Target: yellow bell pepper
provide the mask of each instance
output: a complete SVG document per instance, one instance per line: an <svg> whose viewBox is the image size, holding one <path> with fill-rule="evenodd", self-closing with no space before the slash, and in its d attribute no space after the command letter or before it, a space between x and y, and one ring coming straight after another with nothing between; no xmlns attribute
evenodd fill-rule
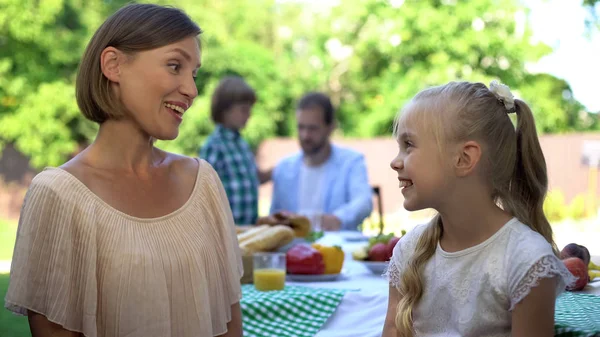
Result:
<svg viewBox="0 0 600 337"><path fill-rule="evenodd" d="M323 246L319 244L312 244L312 247L318 250L323 256L324 261L325 265L325 274L339 274L342 268L345 256L343 250L338 246Z"/></svg>

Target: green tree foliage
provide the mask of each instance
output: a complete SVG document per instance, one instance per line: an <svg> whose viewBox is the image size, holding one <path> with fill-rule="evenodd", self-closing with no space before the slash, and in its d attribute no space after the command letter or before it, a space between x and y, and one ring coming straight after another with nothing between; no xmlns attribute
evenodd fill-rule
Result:
<svg viewBox="0 0 600 337"><path fill-rule="evenodd" d="M600 28L600 0L583 0L583 6L587 9L588 13L588 17L586 19L586 25L590 31L596 31L597 28Z"/></svg>
<svg viewBox="0 0 600 337"><path fill-rule="evenodd" d="M399 109L417 92L425 87L459 79L487 82L498 78L517 90L517 94L531 104L541 133L598 129L597 116L588 112L574 99L568 84L547 74L529 74L525 65L551 52L548 46L531 44L526 9L516 0L427 0L422 1L344 0L339 5L319 11L297 1L257 0L181 0L161 2L183 8L202 27L202 65L197 83L199 95L181 127L180 135L175 141L158 143L162 148L194 156L205 138L213 129L208 110L212 91L223 75L240 74L256 89L259 98L244 134L254 147L267 137L295 135L294 105L299 96L310 90L326 91L338 106L339 132L346 136L365 137L389 135L391 122ZM120 0L0 0L0 144L13 141L19 150L30 156L34 166L59 165L82 144L92 141L97 126L80 117L74 98L74 81L79 60L90 37L105 18L128 1Z"/></svg>

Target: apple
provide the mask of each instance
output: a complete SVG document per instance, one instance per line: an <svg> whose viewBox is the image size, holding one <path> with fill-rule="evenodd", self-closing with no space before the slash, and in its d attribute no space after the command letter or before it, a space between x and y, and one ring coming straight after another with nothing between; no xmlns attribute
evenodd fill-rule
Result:
<svg viewBox="0 0 600 337"><path fill-rule="evenodd" d="M393 251L397 243L400 239L399 237L392 237L387 244L388 252L388 259L390 259L392 257L393 253Z"/></svg>
<svg viewBox="0 0 600 337"><path fill-rule="evenodd" d="M574 257L580 258L586 266L590 263L590 255L589 250L585 247L581 245L574 243L570 243L564 247L560 253L560 258L563 259Z"/></svg>
<svg viewBox="0 0 600 337"><path fill-rule="evenodd" d="M388 248L387 244L383 243L377 243L370 249L368 255L368 259L371 261L379 261L384 262L389 260L388 253Z"/></svg>
<svg viewBox="0 0 600 337"><path fill-rule="evenodd" d="M583 260L585 264L589 266L589 264L591 260L591 256L588 249L584 246L580 245L579 246L583 252L583 256L584 256Z"/></svg>
<svg viewBox="0 0 600 337"><path fill-rule="evenodd" d="M574 285L570 287L567 287L567 290L582 290L587 285L589 277L588 272L588 268L582 259L575 257L569 257L571 258L564 259L563 262L569 271L577 278L578 278Z"/></svg>

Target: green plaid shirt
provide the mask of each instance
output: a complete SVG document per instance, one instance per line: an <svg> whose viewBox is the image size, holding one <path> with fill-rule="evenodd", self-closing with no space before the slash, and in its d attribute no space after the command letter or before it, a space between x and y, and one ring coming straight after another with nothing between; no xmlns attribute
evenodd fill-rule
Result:
<svg viewBox="0 0 600 337"><path fill-rule="evenodd" d="M200 157L204 159L211 164L218 174L222 182L229 201L235 223L239 225L246 224L254 224L258 216L258 189L259 185L258 174L254 156L248 143L240 136L239 132L226 128L221 125L217 125L215 129L200 150Z"/></svg>

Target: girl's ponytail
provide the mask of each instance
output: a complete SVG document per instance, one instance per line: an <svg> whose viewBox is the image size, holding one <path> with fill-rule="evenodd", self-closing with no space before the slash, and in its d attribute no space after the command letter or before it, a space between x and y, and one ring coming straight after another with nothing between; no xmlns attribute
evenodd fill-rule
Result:
<svg viewBox="0 0 600 337"><path fill-rule="evenodd" d="M517 218L543 236L553 247L555 253L559 253L553 239L552 229L543 211L543 205L548 187L548 179L545 159L540 145L532 112L526 103L520 100L515 99L515 108L517 116L516 137L516 160L514 172L509 187L509 198L503 200Z"/></svg>

